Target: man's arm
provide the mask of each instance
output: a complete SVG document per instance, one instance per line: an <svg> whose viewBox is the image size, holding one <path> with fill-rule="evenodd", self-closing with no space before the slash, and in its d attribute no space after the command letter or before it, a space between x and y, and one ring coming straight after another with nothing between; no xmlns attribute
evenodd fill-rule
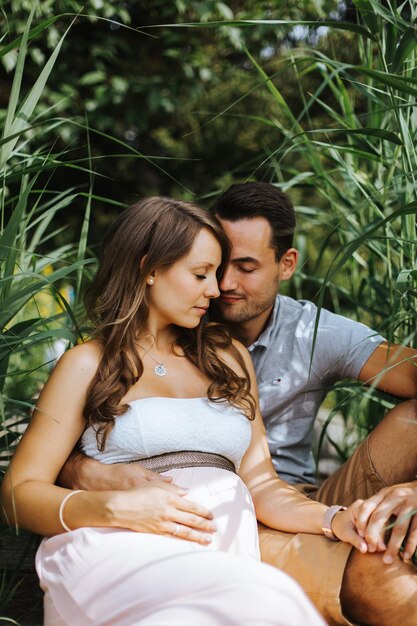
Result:
<svg viewBox="0 0 417 626"><path fill-rule="evenodd" d="M57 481L58 485L64 487L77 490L77 489L101 491L106 490L122 490L129 489L140 486L149 481L161 481L167 483L171 482L172 478L168 476L164 476L143 467L138 463L127 463L105 464L88 457L76 448L75 448L68 458L59 475Z"/></svg>
<svg viewBox="0 0 417 626"><path fill-rule="evenodd" d="M379 389L397 396L407 398L417 398L417 350L397 344L391 344L384 342L379 345L368 359L362 368L359 374L359 380L369 385L373 385Z"/></svg>

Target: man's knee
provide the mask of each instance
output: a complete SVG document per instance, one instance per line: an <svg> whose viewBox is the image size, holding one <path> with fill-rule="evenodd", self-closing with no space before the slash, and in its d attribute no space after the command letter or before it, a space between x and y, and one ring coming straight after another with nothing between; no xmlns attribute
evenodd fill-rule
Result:
<svg viewBox="0 0 417 626"><path fill-rule="evenodd" d="M395 428L407 431L411 429L413 430L417 430L417 399L409 399L399 404L390 411L387 414L384 419L392 423Z"/></svg>
<svg viewBox="0 0 417 626"><path fill-rule="evenodd" d="M376 472L382 479L386 486L409 481L415 479L417 470L417 400L408 400L398 405L387 414L382 421L369 436L369 453Z"/></svg>
<svg viewBox="0 0 417 626"><path fill-rule="evenodd" d="M400 624L417 626L417 570L412 564L403 561L398 557L393 564L388 566L382 562L382 553L362 554L353 549L347 563L342 583L341 596L341 602L343 613L350 621L373 626L388 626Z"/></svg>

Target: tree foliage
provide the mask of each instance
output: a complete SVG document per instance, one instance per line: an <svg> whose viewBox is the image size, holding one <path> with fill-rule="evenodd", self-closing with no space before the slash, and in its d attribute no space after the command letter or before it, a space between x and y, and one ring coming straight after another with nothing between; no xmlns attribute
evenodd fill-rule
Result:
<svg viewBox="0 0 417 626"><path fill-rule="evenodd" d="M241 20L280 19L313 21L337 14L338 3L333 0L320 1L220 2L155 1L114 3L107 0L89 0L83 4L75 0L46 1L40 0L35 16L38 24L45 20L53 20L48 29L31 38L29 52L32 63L26 66L23 83L28 88L66 27L74 21L44 92L38 111L39 120L55 117L66 121L49 130L45 139L64 160L85 162L88 143L95 173L94 188L97 195L127 203L139 194L160 193L189 197L201 196L227 184L237 172L240 177L252 174L251 162L257 159L261 150L270 148L277 135L262 119L276 116L275 106L261 86L261 82L244 50L265 62L284 84L284 91L296 112L300 106L297 76L282 69L282 60L300 43L314 45L318 42L317 29L308 27L244 24ZM8 42L22 33L31 4L30 0L11 0L2 6L8 18ZM86 188L90 177L77 170L60 168L54 176L56 187L60 189L69 184ZM8 74L3 78L1 106L5 107L17 52L15 48L2 59ZM109 207L96 201L93 220L99 231L112 217ZM75 225L80 207L75 201L73 221ZM187 23L202 26L185 28L172 27Z"/></svg>

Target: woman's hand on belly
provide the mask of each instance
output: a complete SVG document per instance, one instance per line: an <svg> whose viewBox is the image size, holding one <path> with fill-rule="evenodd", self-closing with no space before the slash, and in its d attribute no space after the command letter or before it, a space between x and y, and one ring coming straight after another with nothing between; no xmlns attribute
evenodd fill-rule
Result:
<svg viewBox="0 0 417 626"><path fill-rule="evenodd" d="M140 487L128 490L109 492L107 504L111 526L124 528L139 532L165 535L188 540L205 545L211 543L213 534L216 530L211 511L204 507L186 498L187 489L170 484L148 482Z"/></svg>

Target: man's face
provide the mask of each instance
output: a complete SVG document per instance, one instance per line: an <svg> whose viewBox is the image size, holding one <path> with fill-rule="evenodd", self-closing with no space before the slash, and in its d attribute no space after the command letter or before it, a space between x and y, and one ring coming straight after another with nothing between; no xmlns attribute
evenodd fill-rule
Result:
<svg viewBox="0 0 417 626"><path fill-rule="evenodd" d="M214 302L215 306L225 321L239 323L245 322L253 319L272 308L279 289L280 281L290 277L296 268L297 252L293 249L283 255L280 261L276 260L275 249L271 247L271 228L267 220L262 217L247 218L233 222L222 219L217 216L230 240L232 246L231 259L220 285L221 297Z"/></svg>

